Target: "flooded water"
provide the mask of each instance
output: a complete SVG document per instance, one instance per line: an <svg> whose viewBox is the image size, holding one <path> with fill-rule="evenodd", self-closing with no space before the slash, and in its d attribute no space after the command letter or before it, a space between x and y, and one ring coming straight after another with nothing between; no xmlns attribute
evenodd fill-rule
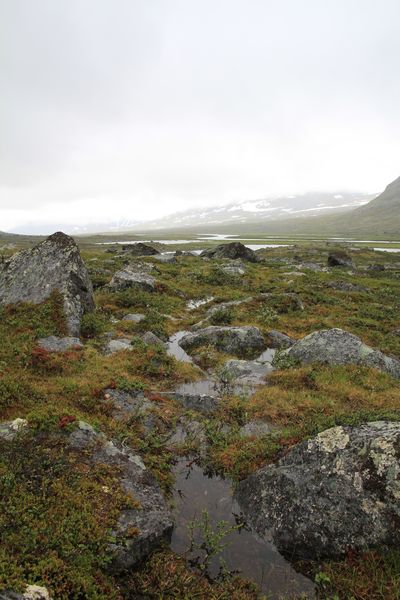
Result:
<svg viewBox="0 0 400 600"><path fill-rule="evenodd" d="M213 577L217 577L221 564L219 558L221 556L227 569L232 572L238 572L258 585L263 593L268 594L269 599L274 600L298 597L302 594L309 599L315 598L314 584L302 575L297 573L290 564L277 551L272 544L264 541L243 526L227 534L222 541L226 546L219 556L213 558L209 567L209 574ZM198 558L202 559L200 550L188 552L190 545L190 535L188 525L192 521L201 519L203 511L207 511L210 524L214 531L220 521L225 521L229 527L236 527L240 522L240 508L233 498L232 490L229 482L218 477L208 477L203 470L186 459L181 459L174 469L176 480L173 498L176 525L172 534L171 547L177 553L184 554L189 561L194 561ZM200 543L203 539L200 528L196 528L195 540Z"/></svg>
<svg viewBox="0 0 400 600"><path fill-rule="evenodd" d="M186 362L193 363L192 359L179 344L180 339L182 339L186 334L191 333L188 331L180 331L171 336L167 344L167 353L172 356L181 361Z"/></svg>
<svg viewBox="0 0 400 600"><path fill-rule="evenodd" d="M379 251L393 253L398 253L400 252L400 248L394 248L378 247L374 247L373 250L375 251Z"/></svg>
<svg viewBox="0 0 400 600"><path fill-rule="evenodd" d="M268 348L256 359L257 362L266 363L272 363L273 360L276 353L276 349Z"/></svg>

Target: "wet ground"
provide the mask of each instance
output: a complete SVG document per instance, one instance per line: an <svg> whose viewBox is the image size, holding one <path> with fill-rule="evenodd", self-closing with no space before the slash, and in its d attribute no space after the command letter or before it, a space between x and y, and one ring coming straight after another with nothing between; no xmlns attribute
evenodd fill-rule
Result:
<svg viewBox="0 0 400 600"><path fill-rule="evenodd" d="M200 557L200 562L204 558L200 550L188 552L190 545L190 522L202 519L202 513L206 509L210 524L214 530L221 521L225 521L229 527L236 527L240 522L240 508L234 500L230 483L218 477L208 477L201 468L187 459L181 459L174 469L176 480L173 499L176 525L172 536L171 547L177 553L186 555L187 559L192 562ZM212 577L217 577L221 566L220 558L222 558L228 571L238 572L244 577L251 580L258 585L263 593L268 594L270 600L298 597L302 594L309 599L315 598L314 584L302 575L296 572L290 564L276 550L273 545L262 540L256 535L242 527L229 533L222 541L226 546L219 555L212 559L209 570ZM200 544L203 540L201 528L197 528L195 538Z"/></svg>
<svg viewBox="0 0 400 600"><path fill-rule="evenodd" d="M315 598L314 584L296 571L277 551L272 544L266 542L243 526L240 516L240 508L234 499L230 483L217 476L209 476L197 465L188 459L180 459L174 469L176 480L173 497L175 521L176 525L172 534L171 547L175 552L185 555L190 564L202 563L204 559L204 551L198 549L190 550L191 540L190 523L204 519L205 510L211 527L215 531L221 522L225 522L224 530L228 529L229 533L220 541L224 546L221 552L214 556L208 566L209 575L213 578L217 577L222 567L231 572L236 572L257 584L262 592L268 595L269 600L280 600L302 596L309 599ZM174 392L181 394L193 395L218 396L227 391L240 395L251 395L257 387L235 380L228 386L210 377L206 379L180 385ZM179 340L189 332L181 331L173 335L168 342L168 353L181 361L192 362L191 358L179 345ZM267 348L255 361L260 365L271 364L275 351ZM204 538L201 526L195 528L194 540L201 545ZM179 430L175 436L174 443L179 442ZM181 435L184 440L183 429Z"/></svg>

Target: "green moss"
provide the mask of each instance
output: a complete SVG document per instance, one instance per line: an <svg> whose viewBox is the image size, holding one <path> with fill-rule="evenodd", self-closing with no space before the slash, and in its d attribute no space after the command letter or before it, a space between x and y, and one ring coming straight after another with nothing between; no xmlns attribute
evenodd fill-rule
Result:
<svg viewBox="0 0 400 600"><path fill-rule="evenodd" d="M111 529L116 525L119 510L126 505L127 499L118 486L111 469L102 465L95 466L86 464L81 456L76 456L66 448L60 436L34 437L23 435L13 442L0 442L0 494L2 509L0 516L0 589L22 589L26 583L34 583L46 586L56 599L94 598L100 600L119 598L113 582L106 572L110 557L108 547Z"/></svg>

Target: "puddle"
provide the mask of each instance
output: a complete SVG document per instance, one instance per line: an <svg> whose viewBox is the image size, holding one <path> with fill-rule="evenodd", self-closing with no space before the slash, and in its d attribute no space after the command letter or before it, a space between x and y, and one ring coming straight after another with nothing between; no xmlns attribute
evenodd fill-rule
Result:
<svg viewBox="0 0 400 600"><path fill-rule="evenodd" d="M191 363L194 361L192 359L179 344L179 341L187 334L191 332L187 331L180 331L171 336L167 344L167 353L171 356L175 357L178 360Z"/></svg>
<svg viewBox="0 0 400 600"><path fill-rule="evenodd" d="M376 251L392 253L398 253L400 252L400 248L392 248L378 247L374 247L373 250Z"/></svg>
<svg viewBox="0 0 400 600"><path fill-rule="evenodd" d="M273 360L276 353L276 349L271 348L267 348L258 358L255 359L256 362L265 363L272 363Z"/></svg>
<svg viewBox="0 0 400 600"><path fill-rule="evenodd" d="M214 300L214 296L210 296L203 299L194 300L189 300L186 305L188 310L194 310L201 306L209 303L210 302Z"/></svg>
<svg viewBox="0 0 400 600"><path fill-rule="evenodd" d="M190 538L188 524L192 521L201 519L203 510L207 510L213 531L220 521L226 521L232 528L240 522L240 508L234 500L230 483L218 477L208 477L203 470L186 459L181 459L174 469L176 480L174 491L174 513L176 525L172 534L171 547L175 552L186 555L189 561L195 560L201 551L196 550L189 554ZM296 597L302 594L309 599L315 598L314 584L302 575L297 573L289 563L277 551L273 545L261 539L243 527L228 534L221 542L228 543L220 555L223 559L228 570L240 572L242 576L255 582L270 600L279 600ZM211 577L216 577L220 569L219 557L214 557L210 564L209 570ZM197 530L196 541L201 542L202 538Z"/></svg>

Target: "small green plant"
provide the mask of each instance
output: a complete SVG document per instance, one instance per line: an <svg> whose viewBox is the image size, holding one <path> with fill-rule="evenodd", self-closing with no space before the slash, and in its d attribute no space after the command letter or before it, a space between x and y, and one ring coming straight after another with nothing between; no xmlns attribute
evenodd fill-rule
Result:
<svg viewBox="0 0 400 600"><path fill-rule="evenodd" d="M285 350L281 350L276 353L272 362L273 367L277 369L281 369L283 370L298 367L300 363L297 359L287 354Z"/></svg>
<svg viewBox="0 0 400 600"><path fill-rule="evenodd" d="M106 331L108 324L108 319L103 313L99 312L91 312L83 315L81 322L81 335L85 338L94 338L100 335Z"/></svg>
<svg viewBox="0 0 400 600"><path fill-rule="evenodd" d="M209 319L212 325L228 325L232 323L234 317L233 310L221 308L214 311L211 315Z"/></svg>
<svg viewBox="0 0 400 600"><path fill-rule="evenodd" d="M315 575L315 583L320 584L329 584L331 581L330 577L325 573L322 570Z"/></svg>
<svg viewBox="0 0 400 600"><path fill-rule="evenodd" d="M257 317L259 322L264 325L269 325L274 322L277 321L279 317L278 313L275 309L270 307L265 304L263 304L260 308L257 314Z"/></svg>
<svg viewBox="0 0 400 600"><path fill-rule="evenodd" d="M223 551L229 544L226 540L228 535L238 530L243 526L242 524L232 525L226 521L222 520L217 522L213 528L208 510L204 509L199 520L195 519L188 523L190 542L188 550L188 554L198 554L191 562L207 576L211 577L210 569L212 560L218 557L220 568L220 576L225 577L229 574L224 560L221 555Z"/></svg>
<svg viewBox="0 0 400 600"><path fill-rule="evenodd" d="M127 392L135 392L144 391L146 387L143 382L135 379L130 379L125 377L121 377L116 380L116 385L117 389Z"/></svg>

